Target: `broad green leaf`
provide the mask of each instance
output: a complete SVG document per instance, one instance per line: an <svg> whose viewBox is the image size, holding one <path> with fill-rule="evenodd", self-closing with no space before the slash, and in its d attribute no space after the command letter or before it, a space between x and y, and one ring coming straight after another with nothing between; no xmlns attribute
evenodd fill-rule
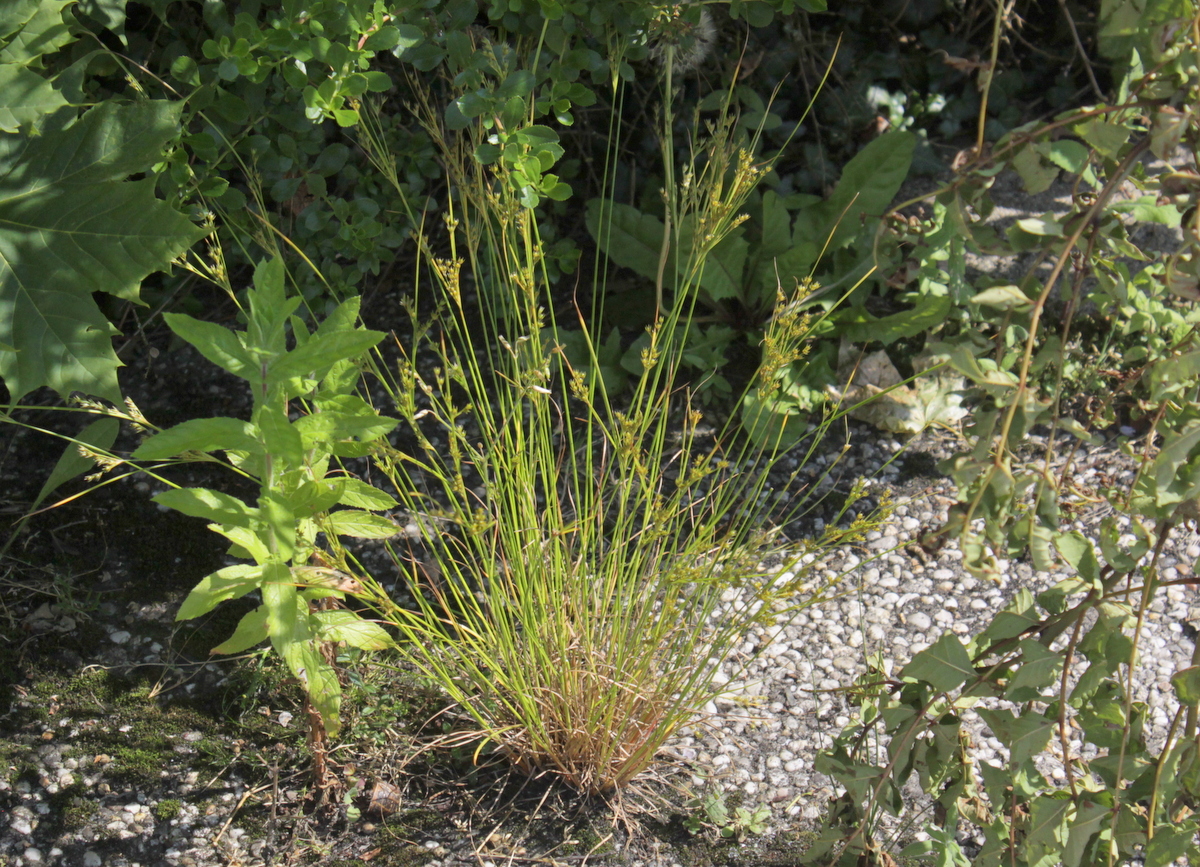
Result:
<svg viewBox="0 0 1200 867"><path fill-rule="evenodd" d="M1079 124L1074 127L1075 133L1098 152L1108 158L1116 158L1120 150L1128 140L1132 132L1130 128L1122 124L1114 123L1099 118L1095 118Z"/></svg>
<svg viewBox="0 0 1200 867"><path fill-rule="evenodd" d="M1088 163L1088 148L1078 142L1071 139L1059 139L1039 147L1049 160L1049 161L1073 174L1078 174L1084 170Z"/></svg>
<svg viewBox="0 0 1200 867"><path fill-rule="evenodd" d="M859 306L852 307L826 318L835 324L835 331L843 334L851 341L865 343L878 340L886 345L898 340L927 332L942 324L949 314L952 306L950 296L925 294L919 297L915 307L911 310L876 318Z"/></svg>
<svg viewBox="0 0 1200 867"><path fill-rule="evenodd" d="M19 32L37 13L42 0L6 0L6 2L0 5L0 41L6 40Z"/></svg>
<svg viewBox="0 0 1200 867"><path fill-rule="evenodd" d="M12 64L0 65L0 132L15 133L23 126L32 124L40 118L67 105L67 99L51 82L24 66Z"/></svg>
<svg viewBox="0 0 1200 867"><path fill-rule="evenodd" d="M1197 823L1191 819L1176 825L1165 823L1156 824L1153 838L1148 841L1145 852L1145 867L1168 867L1186 854L1193 845L1193 839L1197 830Z"/></svg>
<svg viewBox="0 0 1200 867"><path fill-rule="evenodd" d="M396 427L398 420L385 417L379 414L363 399L355 395L338 395L317 399L317 412L296 421L307 446L319 441L330 442L354 438L361 441L375 440L386 435Z"/></svg>
<svg viewBox="0 0 1200 867"><path fill-rule="evenodd" d="M332 512L329 516L329 530L335 534L360 538L384 539L393 537L399 532L398 528L389 518L363 511L349 509Z"/></svg>
<svg viewBox="0 0 1200 867"><path fill-rule="evenodd" d="M1039 623L1041 619L1034 605L1033 595L1028 589L1022 588L1005 607L996 615L988 626L978 637L976 642L981 650L986 649L992 643L1002 641L1020 635Z"/></svg>
<svg viewBox="0 0 1200 867"><path fill-rule="evenodd" d="M213 648L210 652L214 654L234 654L242 652L268 639L267 614L266 606L259 606L242 617L232 636L224 642Z"/></svg>
<svg viewBox="0 0 1200 867"><path fill-rule="evenodd" d="M1099 577L1099 563L1092 542L1078 533L1058 533L1055 539L1055 546L1071 566L1076 569L1081 579L1091 584L1097 581Z"/></svg>
<svg viewBox="0 0 1200 867"><path fill-rule="evenodd" d="M333 737L340 728L339 714L341 691L336 674L322 655L317 645L316 622L309 614L307 603L290 584L290 572L282 563L272 563L273 576L280 579L265 582L262 589L269 633L273 645L305 690L310 700L320 713L328 733Z"/></svg>
<svg viewBox="0 0 1200 867"><path fill-rule="evenodd" d="M339 502L344 505L367 510L382 510L395 508L398 504L390 495L358 479L348 478L344 480L345 489Z"/></svg>
<svg viewBox="0 0 1200 867"><path fill-rule="evenodd" d="M207 613L223 601L239 598L246 595L259 587L262 577L262 567L245 564L237 564L214 572L205 577L193 588L180 607L176 615L176 621L192 619Z"/></svg>
<svg viewBox="0 0 1200 867"><path fill-rule="evenodd" d="M832 196L815 207L803 210L796 217L793 239L795 244L816 243L818 251L830 237L828 249L835 250L847 243L861 232L864 217L879 217L891 203L908 173L917 138L910 132L892 131L879 136L847 163Z"/></svg>
<svg viewBox="0 0 1200 867"><path fill-rule="evenodd" d="M163 318L174 333L197 349L206 359L239 378L252 382L258 379L259 366L236 332L218 324L197 319L185 314L167 312L163 314Z"/></svg>
<svg viewBox="0 0 1200 867"><path fill-rule="evenodd" d="M286 299L285 268L282 258L277 256L258 262L252 277L253 287L247 294L251 312L249 331L253 332L251 344L262 350L275 354L282 354L286 348L286 321L302 300L298 297Z"/></svg>
<svg viewBox="0 0 1200 867"><path fill-rule="evenodd" d="M65 482L91 470L95 465L92 459L80 454L80 444L102 451L108 450L114 442L119 431L119 422L112 418L105 418L90 423L67 447L29 508L30 512L35 511L45 498Z"/></svg>
<svg viewBox="0 0 1200 867"><path fill-rule="evenodd" d="M63 18L63 9L75 0L41 0L34 14L24 22L19 32L12 34L9 42L0 51L0 64L13 64L27 66L34 64L43 55L52 53L76 40Z"/></svg>
<svg viewBox="0 0 1200 867"><path fill-rule="evenodd" d="M154 195L155 179L125 181L130 174L147 170L159 157L162 146L177 133L181 104L150 100L124 105L109 100L89 110L74 125L37 136L0 136L0 343L17 347L17 353L0 351L0 372L14 401L46 384L64 396L76 390L120 402L116 371L120 364L109 341L114 331L91 296L98 291L136 302L142 278L166 267L205 232ZM11 88L0 82L0 93L12 94Z"/></svg>
<svg viewBox="0 0 1200 867"><path fill-rule="evenodd" d="M750 246L738 231L724 239L704 257L704 265L698 282L712 300L739 299L744 295L744 276L745 264ZM690 249L692 238L683 238L681 233L680 245L686 249Z"/></svg>
<svg viewBox="0 0 1200 867"><path fill-rule="evenodd" d="M379 624L365 620L353 612L344 610L321 611L315 612L312 616L318 623L318 634L322 640L338 641L363 650L383 650L391 647L394 643L389 635Z"/></svg>
<svg viewBox="0 0 1200 867"><path fill-rule="evenodd" d="M1025 218L1017 220L1016 225L1022 230L1032 235L1045 236L1061 236L1064 232L1064 227L1059 220L1051 216Z"/></svg>
<svg viewBox="0 0 1200 867"><path fill-rule="evenodd" d="M296 539L297 521L291 505L283 494L277 491L266 491L259 499L259 512L266 525L269 535L268 548L274 558L286 560L292 557Z"/></svg>
<svg viewBox="0 0 1200 867"><path fill-rule="evenodd" d="M1043 192L1051 186L1059 174L1059 168L1054 165L1048 165L1043 161L1038 147L1033 144L1029 144L1019 150L1012 160L1013 167L1020 175L1026 191L1031 194L1038 194Z"/></svg>
<svg viewBox="0 0 1200 867"><path fill-rule="evenodd" d="M254 421L261 435L263 444L267 452L283 462L287 468L298 468L305 464L304 445L300 430L288 418L287 414L280 405L269 404L257 407L254 414Z"/></svg>
<svg viewBox="0 0 1200 867"><path fill-rule="evenodd" d="M1182 706L1193 706L1200 705L1200 666L1190 666L1177 671L1171 678L1172 686Z"/></svg>
<svg viewBox="0 0 1200 867"><path fill-rule="evenodd" d="M1047 855L1056 856L1060 853L1066 834L1066 817L1072 803L1067 793L1055 793L1055 795L1041 795L1035 798L1031 806L1027 835L1023 844L1023 850L1032 865Z"/></svg>
<svg viewBox="0 0 1200 867"><path fill-rule="evenodd" d="M954 634L947 632L931 647L915 655L901 673L902 677L927 682L939 692L949 692L957 688L975 675L969 655L962 643Z"/></svg>
<svg viewBox="0 0 1200 867"><path fill-rule="evenodd" d="M999 740L1009 748L1011 762L1020 765L1041 751L1048 742L1057 720L1049 719L1031 709L1018 718L1013 716L1011 711L979 708L978 712Z"/></svg>
<svg viewBox="0 0 1200 867"><path fill-rule="evenodd" d="M771 453L781 452L798 443L807 433L809 414L802 411L795 403L774 395L765 396L761 388L754 388L746 393L740 405L740 412L743 428L755 445Z"/></svg>
<svg viewBox="0 0 1200 867"><path fill-rule="evenodd" d="M1019 644L1023 657L1019 667L1011 679L1005 693L1005 698L1011 701L1018 702L1038 700L1041 696L1041 691L1055 682L1062 665L1062 658L1060 654L1047 648L1035 639L1024 639Z"/></svg>
<svg viewBox="0 0 1200 867"><path fill-rule="evenodd" d="M758 252L760 256L769 259L779 255L791 248L791 231L790 214L779 196L772 189L763 193L762 204L762 236Z"/></svg>
<svg viewBox="0 0 1200 867"><path fill-rule="evenodd" d="M275 384L294 377L315 373L321 376L335 363L343 360L356 358L380 342L385 336L383 332L361 329L326 333L317 332L303 345L280 357L269 366L268 383Z"/></svg>
<svg viewBox="0 0 1200 867"><path fill-rule="evenodd" d="M193 517L200 517L217 523L243 527L249 527L257 514L256 510L235 497L205 488L180 488L166 490L151 498L154 502Z"/></svg>
<svg viewBox="0 0 1200 867"><path fill-rule="evenodd" d="M993 287L980 292L970 299L971 303L1002 310L1013 310L1024 312L1033 309L1033 301L1017 286L1011 285Z"/></svg>
<svg viewBox="0 0 1200 867"><path fill-rule="evenodd" d="M271 561L272 557L271 553L255 531L249 528L225 525L210 524L208 528L230 540L233 544L236 556L253 558L260 566Z"/></svg>
<svg viewBox="0 0 1200 867"><path fill-rule="evenodd" d="M585 220L589 232L603 251L615 264L632 269L642 276L652 280L656 278L660 262L664 229L663 223L653 216L643 214L635 208L601 199L588 201ZM670 273L669 267L665 273Z"/></svg>
<svg viewBox="0 0 1200 867"><path fill-rule="evenodd" d="M1099 831L1104 819L1110 812L1110 807L1103 804L1083 800L1076 808L1075 812L1068 821L1068 837L1062 853L1062 867L1080 867L1089 843Z"/></svg>
<svg viewBox="0 0 1200 867"><path fill-rule="evenodd" d="M144 441L130 456L135 460L159 460L171 458L188 451L208 452L222 450L246 451L253 453L262 453L262 444L255 435L255 428L247 422L227 417L214 417L187 421L161 432Z"/></svg>

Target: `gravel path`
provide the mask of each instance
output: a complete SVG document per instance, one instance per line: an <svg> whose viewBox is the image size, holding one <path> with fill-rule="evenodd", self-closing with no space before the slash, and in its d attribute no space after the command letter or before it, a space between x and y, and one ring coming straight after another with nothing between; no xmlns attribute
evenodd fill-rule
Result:
<svg viewBox="0 0 1200 867"><path fill-rule="evenodd" d="M168 709L158 718L128 717L99 695L92 714L55 710L56 697L18 685L10 711L0 719L0 743L6 744L0 775L0 862L11 867L47 864L95 867L178 865L193 867L297 863L297 851L364 860L343 863L399 864L383 847L385 823L370 815L356 821L339 812L337 819L304 831L315 838L301 848L270 819L290 809L280 775L303 755L289 712L262 708L277 738L291 738L288 754L271 760L270 738L250 744L235 730L218 735L231 754L214 760L206 740L214 737L173 704L227 686L228 664L188 665L171 636L172 602L99 604L84 623L61 607L32 602L9 609L33 642L52 645L87 627L96 638L91 651L65 662L129 672L136 665L188 682L145 704ZM947 454L954 442L928 433L909 445L907 456L884 468L897 444L857 425L845 466L900 492L892 518L857 548L836 551L817 567L822 575L844 574L845 595L751 634L725 666L726 691L709 709L714 716L676 739L670 750L690 768L710 768L708 784L740 792L743 804L769 804L773 827L812 826L834 792L829 780L813 771L814 757L851 718L840 688L852 682L874 650L897 668L949 630L964 636L981 629L1018 589L1044 590L1064 576L1036 572L1025 562L1006 562L999 583L982 582L963 573L959 550L950 543L932 557L917 557L908 544L944 519L953 491L947 480L923 477L900 482L908 468ZM1148 623L1137 696L1151 706L1151 726L1161 738L1176 701L1167 678L1191 658L1198 609L1193 588L1172 587L1161 593ZM429 863L504 863L502 846L491 859L482 855L480 829L455 829L444 822L405 840L407 859L419 851ZM129 757L120 753L121 738L142 735L157 725L170 757L140 775L129 773ZM646 834L635 834L625 856L583 859L592 864L678 864L681 856ZM1181 531L1162 558L1163 578L1188 576L1200 551L1200 538ZM1081 454L1079 475L1129 471L1128 463L1110 446ZM976 716L967 712L976 758L982 762L1003 760L1004 749ZM168 516L149 507L147 529ZM1042 770L1052 777L1062 773L1047 755ZM551 855L543 863L580 863L581 858L558 860ZM123 578L110 572L96 586Z"/></svg>

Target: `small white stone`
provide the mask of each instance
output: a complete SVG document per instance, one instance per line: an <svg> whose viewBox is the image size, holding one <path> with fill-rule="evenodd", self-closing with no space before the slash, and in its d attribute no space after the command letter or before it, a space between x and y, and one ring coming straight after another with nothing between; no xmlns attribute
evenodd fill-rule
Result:
<svg viewBox="0 0 1200 867"><path fill-rule="evenodd" d="M923 632L929 629L932 625L932 621L928 614L918 611L906 615L908 625L917 630Z"/></svg>
<svg viewBox="0 0 1200 867"><path fill-rule="evenodd" d="M38 864L42 863L42 854L40 850L31 846L25 850L23 854L24 859L27 864Z"/></svg>
<svg viewBox="0 0 1200 867"><path fill-rule="evenodd" d="M109 634L109 639L116 644L125 644L130 640L131 634L127 631L123 630L119 630Z"/></svg>
<svg viewBox="0 0 1200 867"><path fill-rule="evenodd" d="M83 867L102 867L103 861L99 854L92 850L86 850L83 856Z"/></svg>

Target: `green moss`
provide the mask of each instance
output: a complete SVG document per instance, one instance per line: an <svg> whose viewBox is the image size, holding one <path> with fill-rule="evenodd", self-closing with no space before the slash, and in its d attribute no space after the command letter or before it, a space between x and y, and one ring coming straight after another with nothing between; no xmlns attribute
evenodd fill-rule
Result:
<svg viewBox="0 0 1200 867"><path fill-rule="evenodd" d="M47 797L47 803L50 808L47 816L55 833L71 832L83 828L99 810L99 804L87 796L89 792L82 782L76 782Z"/></svg>
<svg viewBox="0 0 1200 867"><path fill-rule="evenodd" d="M176 818L180 813L182 809L182 802L177 799L165 799L157 804L154 809L154 815L159 821L166 822Z"/></svg>

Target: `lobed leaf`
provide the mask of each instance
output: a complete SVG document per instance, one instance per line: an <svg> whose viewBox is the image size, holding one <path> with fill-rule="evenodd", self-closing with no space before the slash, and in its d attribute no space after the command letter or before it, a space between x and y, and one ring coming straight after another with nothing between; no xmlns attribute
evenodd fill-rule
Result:
<svg viewBox="0 0 1200 867"><path fill-rule="evenodd" d="M123 106L109 100L89 110L73 125L34 136L0 136L0 343L17 348L18 352L0 351L0 372L14 401L41 385L49 386L64 396L76 390L115 401L122 399L115 372L120 365L109 340L115 332L91 296L98 291L136 302L141 279L166 267L205 233L190 220L154 196L155 180L125 181L129 174L149 169L168 140L178 133L181 103L148 100ZM0 81L0 93L10 95L18 91Z"/></svg>

